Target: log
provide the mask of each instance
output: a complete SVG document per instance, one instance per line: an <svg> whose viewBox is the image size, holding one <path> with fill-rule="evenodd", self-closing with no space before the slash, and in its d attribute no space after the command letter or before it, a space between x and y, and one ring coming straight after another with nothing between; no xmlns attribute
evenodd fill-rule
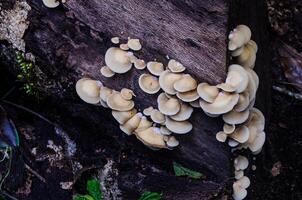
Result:
<svg viewBox="0 0 302 200"><path fill-rule="evenodd" d="M106 49L112 46L110 39L114 36L121 36L125 42L127 37L138 38L142 41L143 50L137 55L146 61L157 60L167 64L167 56L178 60L187 67L187 71L199 81L214 84L224 81L228 57L226 43L228 31L235 27L239 23L244 23L252 28L254 40L259 44L259 51L256 66L256 71L260 76L260 86L257 103L261 109L269 110L269 89L270 78L268 69L267 34L264 0L255 2L234 0L229 2L225 0L203 1L194 0L184 1L161 0L147 1L129 0L125 1L69 0L66 4L55 9L49 9L43 6L42 1L28 0L31 9L29 18L30 24L24 37L27 51L33 53L39 70L44 74L45 82L55 82L55 86L49 86L45 83L44 90L48 92L49 98L48 106L52 107L59 116L62 126L74 134L70 136L76 141L79 148L78 154L84 157L90 155L86 150L101 148L106 149L105 155L97 155L104 159L110 158L118 162L119 174L119 187L122 191L124 199L135 199L144 190L162 191L166 199L210 199L228 185L232 166L230 161L231 155L227 146L216 141L215 134L222 129L222 120L218 118L211 118L205 115L200 109L196 109L191 119L194 128L189 134L177 137L180 141L180 147L172 151L165 150L153 151L148 149L133 137L128 137L120 131L109 110L86 104L80 100L75 93L74 86L76 80L85 75L102 81L105 85L118 90L124 87L132 89L138 95L135 99L136 106L141 110L151 105L155 107L156 97L142 92L138 86L138 76L144 72L133 69L126 74L118 75L111 79L102 77L98 70L104 65L104 56ZM193 181L173 176L172 167L173 160L187 167L206 174L207 180ZM0 48L2 52L9 47L7 45ZM121 155L126 155L127 159L120 159ZM43 111L47 113L49 108L44 107ZM15 69L8 69L14 73Z"/></svg>

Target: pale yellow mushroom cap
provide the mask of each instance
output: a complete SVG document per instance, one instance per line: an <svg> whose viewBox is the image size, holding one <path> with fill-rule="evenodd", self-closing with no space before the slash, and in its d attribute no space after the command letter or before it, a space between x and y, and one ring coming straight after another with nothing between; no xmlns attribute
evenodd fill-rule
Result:
<svg viewBox="0 0 302 200"><path fill-rule="evenodd" d="M235 170L234 175L235 173L235 179L237 179L237 180L244 176L244 174L243 170Z"/></svg>
<svg viewBox="0 0 302 200"><path fill-rule="evenodd" d="M229 124L225 123L223 127L223 132L227 134L230 134L234 132L236 127L234 124Z"/></svg>
<svg viewBox="0 0 302 200"><path fill-rule="evenodd" d="M143 116L142 113L137 113L132 117L127 121L127 122L122 125L120 125L120 129L125 133L128 135L134 134L133 133L133 131L138 127L141 120Z"/></svg>
<svg viewBox="0 0 302 200"><path fill-rule="evenodd" d="M237 63L243 66L244 67L253 68L255 64L256 58L256 52L254 47L248 44L244 46L244 50L237 58Z"/></svg>
<svg viewBox="0 0 302 200"><path fill-rule="evenodd" d="M140 70L145 69L146 65L145 61L140 59L136 59L135 61L134 59L134 66L135 68Z"/></svg>
<svg viewBox="0 0 302 200"><path fill-rule="evenodd" d="M217 133L216 134L216 139L220 142L225 142L227 138L227 134L222 131L221 131Z"/></svg>
<svg viewBox="0 0 302 200"><path fill-rule="evenodd" d="M160 132L159 128L155 127L151 127L136 133L137 138L145 144L145 145L157 148L166 148L166 144L164 140L164 137Z"/></svg>
<svg viewBox="0 0 302 200"><path fill-rule="evenodd" d="M129 47L129 48L135 51L137 51L141 49L142 47L142 46L139 39L130 39L130 41L129 39L127 43Z"/></svg>
<svg viewBox="0 0 302 200"><path fill-rule="evenodd" d="M250 101L249 97L249 93L246 91L240 94L239 95L239 99L237 104L235 105L234 110L238 112L241 112L247 109L249 105Z"/></svg>
<svg viewBox="0 0 302 200"><path fill-rule="evenodd" d="M108 97L106 102L110 109L111 108L113 110L122 111L126 111L131 110L134 106L134 102L131 100L125 100L120 93L114 93Z"/></svg>
<svg viewBox="0 0 302 200"><path fill-rule="evenodd" d="M265 142L266 135L264 131L260 132L256 135L256 136L254 140L250 145L249 143L249 149L255 154L259 153L259 152L262 148Z"/></svg>
<svg viewBox="0 0 302 200"><path fill-rule="evenodd" d="M42 0L45 6L49 8L54 8L60 5L60 2L57 0Z"/></svg>
<svg viewBox="0 0 302 200"><path fill-rule="evenodd" d="M248 125L251 125L256 127L257 129L257 131L263 131L265 126L265 118L263 114L259 109L255 108L251 108L249 117L248 121Z"/></svg>
<svg viewBox="0 0 302 200"><path fill-rule="evenodd" d="M194 108L200 108L199 100L198 99L196 100L188 103Z"/></svg>
<svg viewBox="0 0 302 200"><path fill-rule="evenodd" d="M197 88L197 92L200 97L205 101L209 103L213 103L219 92L219 90L216 86L212 86L207 83L200 83Z"/></svg>
<svg viewBox="0 0 302 200"><path fill-rule="evenodd" d="M242 125L244 126L241 126L235 129L235 131L229 135L229 137L236 141L240 143L244 143L248 141L249 135L249 130L246 126Z"/></svg>
<svg viewBox="0 0 302 200"><path fill-rule="evenodd" d="M102 86L102 83L99 81L94 80L87 78L83 78L79 80L78 80L76 84L76 91L80 98L84 101L91 104L96 104L100 102L100 90Z"/></svg>
<svg viewBox="0 0 302 200"><path fill-rule="evenodd" d="M146 108L143 110L143 114L147 116L150 116L153 109L154 109L151 105L150 107Z"/></svg>
<svg viewBox="0 0 302 200"><path fill-rule="evenodd" d="M112 43L117 44L119 43L119 37L112 37L111 40Z"/></svg>
<svg viewBox="0 0 302 200"><path fill-rule="evenodd" d="M218 96L215 99L213 103L209 103L202 100L200 100L200 105L203 110L208 113L213 114L223 114L228 112L232 110L235 105L237 104L239 97L239 95L238 94L223 92L219 92Z"/></svg>
<svg viewBox="0 0 302 200"><path fill-rule="evenodd" d="M171 131L164 126L161 126L160 129L160 133L164 135L170 135L173 133Z"/></svg>
<svg viewBox="0 0 302 200"><path fill-rule="evenodd" d="M166 122L165 124L168 129L174 133L179 134L185 134L191 131L193 127L191 123L187 121L183 121L179 122L172 119L168 117L166 117Z"/></svg>
<svg viewBox="0 0 302 200"><path fill-rule="evenodd" d="M199 96L196 89L194 90L193 90L186 92L177 92L176 96L181 100L185 102L190 102L197 101L199 98ZM199 105L197 106L201 107ZM199 100L198 103L199 104Z"/></svg>
<svg viewBox="0 0 302 200"><path fill-rule="evenodd" d="M228 46L229 50L233 51L234 50L241 47L249 41L251 37L251 30L245 25L238 25L229 35L229 42Z"/></svg>
<svg viewBox="0 0 302 200"><path fill-rule="evenodd" d="M180 111L175 115L170 116L170 118L176 121L183 121L188 120L191 116L193 112L193 108L187 104L185 103L181 103Z"/></svg>
<svg viewBox="0 0 302 200"><path fill-rule="evenodd" d="M115 92L115 91L107 87L101 87L100 94L99 94L102 101L104 101L107 105L107 100L109 96Z"/></svg>
<svg viewBox="0 0 302 200"><path fill-rule="evenodd" d="M124 87L121 91L121 95L123 99L124 98L126 100L130 100L134 97L132 96L135 96L134 92L132 90L125 88Z"/></svg>
<svg viewBox="0 0 302 200"><path fill-rule="evenodd" d="M179 101L175 98L168 98L165 93L161 93L158 97L157 99L158 107L159 111L165 115L167 115L169 116L177 114L180 110L180 105Z"/></svg>
<svg viewBox="0 0 302 200"><path fill-rule="evenodd" d="M246 91L250 94L249 95L250 101L256 97L256 93L258 88L259 83L259 79L257 75L255 74L253 70L248 69L246 70L249 78L247 89Z"/></svg>
<svg viewBox="0 0 302 200"><path fill-rule="evenodd" d="M152 126L152 122L151 122L144 116L142 116L141 120L137 128L136 128L134 132L136 132L136 133L144 130Z"/></svg>
<svg viewBox="0 0 302 200"><path fill-rule="evenodd" d="M125 50L129 50L129 48L128 44L120 44L119 48L120 46L120 49L127 51Z"/></svg>
<svg viewBox="0 0 302 200"><path fill-rule="evenodd" d="M112 114L114 118L118 121L119 124L123 124L131 118L137 113L137 111L134 107L132 110L126 111L118 111L112 110Z"/></svg>
<svg viewBox="0 0 302 200"><path fill-rule="evenodd" d="M141 89L145 92L149 94L153 94L157 93L160 89L160 87L159 83L158 78L150 74L142 74L139 78L139 85Z"/></svg>
<svg viewBox="0 0 302 200"><path fill-rule="evenodd" d="M168 139L166 143L167 146L171 148L173 148L179 145L179 141L173 136L169 136L171 137L168 137Z"/></svg>
<svg viewBox="0 0 302 200"><path fill-rule="evenodd" d="M168 65L168 69L172 72L176 73L183 72L186 68L179 62L173 59L171 59L170 61L169 59Z"/></svg>
<svg viewBox="0 0 302 200"><path fill-rule="evenodd" d="M250 186L250 179L248 177L244 176L243 175L240 179L239 178L237 182L239 182L241 186L242 187L246 189L247 188Z"/></svg>
<svg viewBox="0 0 302 200"><path fill-rule="evenodd" d="M182 75L182 74L171 73L168 69L160 74L159 81L160 86L166 93L171 95L175 95L177 92L174 88L174 84L177 80L181 79Z"/></svg>
<svg viewBox="0 0 302 200"><path fill-rule="evenodd" d="M150 61L152 62L148 62L147 64L147 68L151 74L155 75L156 76L160 76L160 75L164 70L164 65L162 63L158 62Z"/></svg>
<svg viewBox="0 0 302 200"><path fill-rule="evenodd" d="M233 185L233 199L236 200L243 200L247 195L247 190L241 186L241 185L237 180Z"/></svg>
<svg viewBox="0 0 302 200"><path fill-rule="evenodd" d="M115 71L114 73L109 67L106 66L103 66L100 70L101 74L105 77L109 78L114 76L115 75Z"/></svg>
<svg viewBox="0 0 302 200"><path fill-rule="evenodd" d="M190 75L188 74L183 75L179 80L178 80L174 82L174 89L179 92L186 92L191 91L195 89L196 89L197 85L197 83L195 79Z"/></svg>
<svg viewBox="0 0 302 200"><path fill-rule="evenodd" d="M240 155L234 159L234 166L235 170L243 170L247 169L248 165L249 165L249 161L248 160L245 156Z"/></svg>
<svg viewBox="0 0 302 200"><path fill-rule="evenodd" d="M125 73L131 69L132 65L129 54L125 51L119 48L114 47L110 47L106 52L105 57L105 62L106 64L113 72L118 73Z"/></svg>
<svg viewBox="0 0 302 200"><path fill-rule="evenodd" d="M165 122L165 115L160 112L159 110L155 109L154 108L151 112L151 115L150 116L153 122L160 124L166 123Z"/></svg>
<svg viewBox="0 0 302 200"><path fill-rule="evenodd" d="M236 64L232 64L234 65L229 66L227 77L225 83L219 84L218 83L217 87L225 91L229 92L233 92L240 93L244 91L247 87L248 85L249 79L248 75L246 71L242 66Z"/></svg>
<svg viewBox="0 0 302 200"><path fill-rule="evenodd" d="M249 115L249 111L247 108L247 110L240 112L235 111L233 110L223 115L223 118L224 122L228 123L229 124L234 124L234 125L243 123L248 119Z"/></svg>

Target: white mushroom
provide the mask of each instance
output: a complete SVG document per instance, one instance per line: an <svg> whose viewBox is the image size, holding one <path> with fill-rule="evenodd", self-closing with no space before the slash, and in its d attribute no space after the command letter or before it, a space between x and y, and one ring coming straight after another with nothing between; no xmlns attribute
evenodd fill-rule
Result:
<svg viewBox="0 0 302 200"><path fill-rule="evenodd" d="M152 61L147 63L147 68L151 74L155 75L156 76L160 76L160 74L164 71L164 67L162 63L158 62L154 62Z"/></svg>
<svg viewBox="0 0 302 200"><path fill-rule="evenodd" d="M212 86L207 83L200 83L197 88L197 92L200 97L205 101L209 103L213 103L215 99L219 93L219 89L215 86Z"/></svg>
<svg viewBox="0 0 302 200"><path fill-rule="evenodd" d="M244 170L248 167L249 163L248 159L244 156L239 155L239 156L235 158L234 162L234 166L235 170Z"/></svg>
<svg viewBox="0 0 302 200"><path fill-rule="evenodd" d="M79 80L78 80L76 84L76 91L80 98L84 101L91 104L96 104L100 102L100 90L102 86L102 83L99 81L94 80L87 78L83 78Z"/></svg>
<svg viewBox="0 0 302 200"><path fill-rule="evenodd" d="M132 90L125 88L124 87L121 91L121 95L123 99L127 100L131 100L133 97L134 96L135 96L134 92Z"/></svg>
<svg viewBox="0 0 302 200"><path fill-rule="evenodd" d="M140 43L139 39L132 39L128 40L127 46L128 44L129 48L135 51L137 51L141 49L142 47L141 43Z"/></svg>
<svg viewBox="0 0 302 200"><path fill-rule="evenodd" d="M118 111L112 110L112 114L114 118L118 121L119 124L123 124L131 118L137 113L137 110L133 108L132 110L126 111Z"/></svg>
<svg viewBox="0 0 302 200"><path fill-rule="evenodd" d="M166 93L171 95L175 95L177 92L174 88L174 84L177 80L181 79L182 75L183 74L179 74L171 73L171 71L167 70L160 74L159 81L160 86Z"/></svg>
<svg viewBox="0 0 302 200"><path fill-rule="evenodd" d="M119 48L114 47L110 47L106 52L105 57L105 62L106 64L113 72L118 73L125 73L131 69L132 65L131 60L130 62L130 57L127 52Z"/></svg>
<svg viewBox="0 0 302 200"><path fill-rule="evenodd" d="M106 66L103 66L100 70L101 74L105 77L109 78L114 76L115 75L115 71L114 73L109 67Z"/></svg>
<svg viewBox="0 0 302 200"><path fill-rule="evenodd" d="M159 86L158 78L149 74L142 74L139 78L139 85L141 89L145 92L149 94L153 94L157 93L160 89L160 84Z"/></svg>
<svg viewBox="0 0 302 200"><path fill-rule="evenodd" d="M176 121L184 121L190 118L193 112L193 108L187 104L183 103L182 102L180 109L180 111L175 115L170 116L170 118Z"/></svg>
<svg viewBox="0 0 302 200"><path fill-rule="evenodd" d="M227 134L222 131L218 132L216 135L216 139L220 142L225 142L227 138Z"/></svg>
<svg viewBox="0 0 302 200"><path fill-rule="evenodd" d="M248 119L249 115L249 111L247 108L247 110L240 112L235 111L233 110L223 115L223 118L224 122L228 123L229 124L234 124L234 125L243 123Z"/></svg>
<svg viewBox="0 0 302 200"><path fill-rule="evenodd" d="M135 68L140 70L145 69L146 65L145 61L140 59L136 59L135 61L134 59L134 66Z"/></svg>
<svg viewBox="0 0 302 200"><path fill-rule="evenodd" d="M229 42L228 46L229 50L233 51L234 50L241 47L249 41L251 37L251 31L248 26L244 25L238 25L229 35Z"/></svg>
<svg viewBox="0 0 302 200"><path fill-rule="evenodd" d="M249 135L249 129L245 126L241 126L237 128L236 128L234 132L229 135L229 137L230 137L234 140L240 143L246 143L244 142L248 141Z"/></svg>
<svg viewBox="0 0 302 200"><path fill-rule="evenodd" d="M151 127L136 133L137 138L145 144L145 145L157 148L166 148L166 144L164 140L164 137L160 132L159 128L155 127Z"/></svg>
<svg viewBox="0 0 302 200"><path fill-rule="evenodd" d="M60 5L60 2L57 0L42 0L45 6L49 8L55 8Z"/></svg>
<svg viewBox="0 0 302 200"><path fill-rule="evenodd" d="M141 131L145 130L150 127L152 126L152 122L151 122L144 116L142 116L141 120L138 126L134 131L136 133L140 132Z"/></svg>
<svg viewBox="0 0 302 200"><path fill-rule="evenodd" d="M174 133L179 134L185 134L191 131L193 127L191 123L187 121L183 121L179 122L169 118L170 117L166 117L166 122L165 124L168 129Z"/></svg>
<svg viewBox="0 0 302 200"><path fill-rule="evenodd" d="M223 127L223 132L227 134L229 134L233 133L236 127L234 124L229 124L225 123Z"/></svg>
<svg viewBox="0 0 302 200"><path fill-rule="evenodd" d="M150 116L153 109L154 109L151 105L150 107L146 108L143 110L143 114L147 116Z"/></svg>
<svg viewBox="0 0 302 200"><path fill-rule="evenodd" d="M134 134L133 133L133 131L138 127L143 116L142 113L137 113L132 117L125 123L121 125L120 124L120 129L125 133L128 135Z"/></svg>
<svg viewBox="0 0 302 200"><path fill-rule="evenodd" d="M109 107L113 110L122 111L126 111L131 110L134 106L134 102L131 100L125 100L120 93L114 93L108 97L106 102Z"/></svg>
<svg viewBox="0 0 302 200"><path fill-rule="evenodd" d="M165 93L161 93L158 97L157 99L158 107L159 111L165 115L167 115L169 116L177 114L180 110L180 105L179 101L175 98L171 97L172 98L168 98Z"/></svg>
<svg viewBox="0 0 302 200"><path fill-rule="evenodd" d="M197 92L196 90L197 89L186 92L177 92L176 96L180 99L185 102L192 102L197 100L198 104L199 104L199 100L198 102L199 96ZM200 108L200 105L198 105L199 106Z"/></svg>
<svg viewBox="0 0 302 200"><path fill-rule="evenodd" d="M173 133L171 131L164 126L161 126L160 129L160 133L164 135L170 135Z"/></svg>
<svg viewBox="0 0 302 200"><path fill-rule="evenodd" d="M158 110L157 109L154 109L151 111L151 115L150 116L153 122L160 124L161 124L165 123L165 119L166 120L164 115Z"/></svg>
<svg viewBox="0 0 302 200"><path fill-rule="evenodd" d="M195 79L190 75L188 74L184 74L186 75L183 75L180 79L175 81L173 85L175 90L179 92L186 92L191 91L197 88L197 83Z"/></svg>
<svg viewBox="0 0 302 200"><path fill-rule="evenodd" d="M168 147L173 148L179 145L179 141L173 136L172 136L170 137L169 137L167 142L166 143Z"/></svg>
<svg viewBox="0 0 302 200"><path fill-rule="evenodd" d="M168 65L168 69L172 72L176 73L183 72L186 68L179 62L173 59L171 59L170 61L169 59Z"/></svg>
<svg viewBox="0 0 302 200"><path fill-rule="evenodd" d="M119 37L112 37L111 40L112 43L117 44L119 43Z"/></svg>

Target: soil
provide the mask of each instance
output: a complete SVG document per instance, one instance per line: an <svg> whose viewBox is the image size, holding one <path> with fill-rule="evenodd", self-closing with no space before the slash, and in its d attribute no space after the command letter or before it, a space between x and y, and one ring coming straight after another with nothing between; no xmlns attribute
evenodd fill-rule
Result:
<svg viewBox="0 0 302 200"><path fill-rule="evenodd" d="M14 166L4 186L6 192L19 199L26 200L46 199L70 199L74 192L79 193L85 193L85 181L93 176L97 177L104 166L114 160L120 163L111 164L109 174L110 180L126 178L125 174L116 174L115 168L122 172L133 170L140 170L146 174L151 175L158 170L164 171L166 176L173 174L172 167L172 160L161 162L155 159L150 159L138 164L138 169L129 169L131 162L137 162L136 157L155 156L147 150L142 153L135 154L134 150L124 146L122 152L117 152L112 149L104 148L109 144L118 146L120 143L109 138L103 138L95 132L86 133L85 130L76 130L76 123L82 123L78 121L71 122L63 119L69 116L58 116L59 108L51 106L57 104L53 99L45 97L38 100L25 94L20 88L22 84L16 81L16 77L5 70L1 65L8 65L0 61L0 98L14 87L12 91L5 99L18 105L23 105L39 114L57 122L61 120L62 124L56 125L68 130L71 138L67 139L59 129L55 130L53 124L38 117L29 112L4 102L0 103L7 111L20 131L20 147L14 151ZM248 199L253 200L293 200L302 199L302 133L302 101L280 93L272 89L272 108L270 118L266 128L267 136L267 141L262 153L256 157L251 157L252 162L248 173L252 180L251 186L248 190ZM301 1L268 0L269 14L271 26L271 44L273 48L272 69L274 77L274 84L279 84L279 80L286 80L281 66L277 51L282 41L296 49L298 52L302 52L302 8ZM107 197L119 199L120 194L114 185L114 181L104 183L109 189L104 192ZM133 194L129 188L121 188L130 192L123 194L125 199L136 199L140 194ZM77 152L73 156L72 145L74 140L78 144L92 144L88 146L77 146ZM225 194L218 194L215 199L221 199L230 194L226 190ZM35 175L24 167L24 162L39 175ZM69 189L68 184L74 180L74 190ZM295 92L299 92L286 84L286 89ZM90 106L81 107L77 109L95 109ZM193 181L189 187L198 188ZM79 137L79 133L85 133L87 137ZM153 161L152 165L153 169L146 167ZM252 164L256 166L256 170L251 169ZM110 127L106 127L106 132L110 131ZM135 141L131 139L127 139L130 143ZM74 178L73 172L78 172ZM73 130L66 127L74 127ZM158 187L154 186L154 191Z"/></svg>

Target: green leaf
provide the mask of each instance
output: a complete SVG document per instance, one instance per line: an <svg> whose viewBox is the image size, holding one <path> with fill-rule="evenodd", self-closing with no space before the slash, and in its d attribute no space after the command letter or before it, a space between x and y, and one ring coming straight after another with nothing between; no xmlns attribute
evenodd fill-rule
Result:
<svg viewBox="0 0 302 200"><path fill-rule="evenodd" d="M162 198L162 194L156 193L158 192L154 192L146 191L148 192L144 192L138 200L161 200Z"/></svg>
<svg viewBox="0 0 302 200"><path fill-rule="evenodd" d="M190 178L197 179L199 179L203 177L203 174L199 172L194 171L184 167L179 164L175 162L173 162L173 166L174 172L176 176L186 176Z"/></svg>
<svg viewBox="0 0 302 200"><path fill-rule="evenodd" d="M73 197L73 200L94 200L94 198L92 196L88 195L77 195Z"/></svg>
<svg viewBox="0 0 302 200"><path fill-rule="evenodd" d="M88 180L87 183L87 187L86 185L87 190L89 193L94 199L95 200L103 200L103 198L100 188L100 184L98 180Z"/></svg>

